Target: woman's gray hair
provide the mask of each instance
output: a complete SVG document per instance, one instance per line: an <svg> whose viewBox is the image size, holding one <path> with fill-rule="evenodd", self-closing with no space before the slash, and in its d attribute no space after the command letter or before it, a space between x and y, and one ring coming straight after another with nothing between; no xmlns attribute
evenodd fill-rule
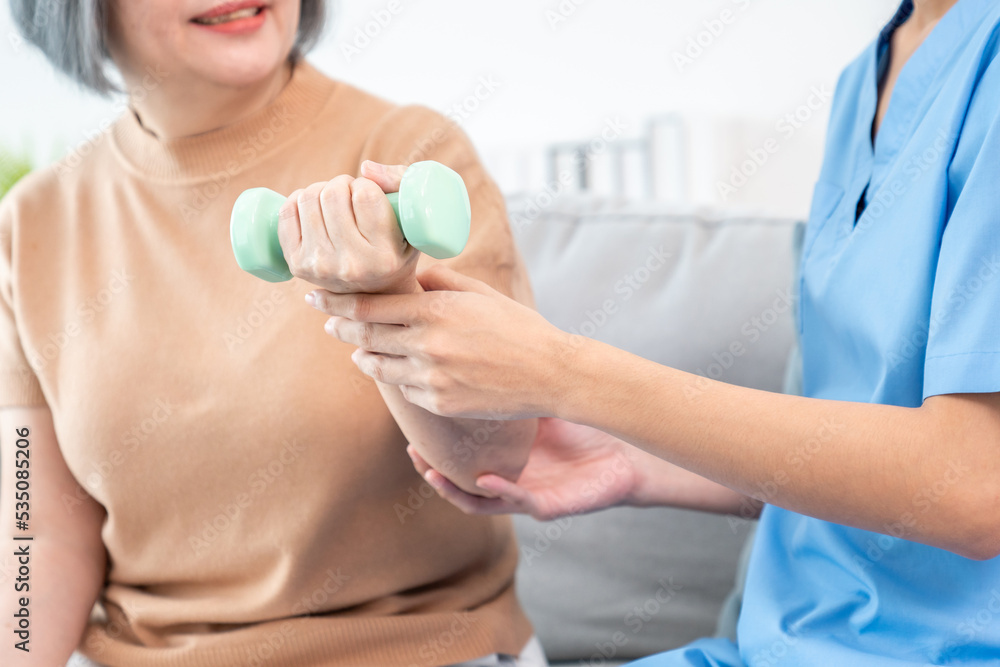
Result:
<svg viewBox="0 0 1000 667"><path fill-rule="evenodd" d="M107 68L110 60L107 46L109 25L108 17L110 0L11 0L10 5L13 18L25 40L37 46L54 66L74 80L99 93L106 94L119 89L108 76ZM295 45L291 54L292 59L298 59L316 44L321 35L326 19L326 0L301 0L300 20Z"/></svg>

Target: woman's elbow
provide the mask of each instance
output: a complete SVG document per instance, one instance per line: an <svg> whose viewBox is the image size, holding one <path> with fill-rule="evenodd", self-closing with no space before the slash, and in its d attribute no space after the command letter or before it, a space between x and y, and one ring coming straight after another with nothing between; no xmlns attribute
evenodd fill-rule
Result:
<svg viewBox="0 0 1000 667"><path fill-rule="evenodd" d="M420 442L413 443L427 463L466 493L482 494L476 483L479 477L486 474L493 474L511 481L517 481L526 464L537 430L537 419L513 421L484 421L470 425L464 434L449 446L436 446L432 443Z"/></svg>
<svg viewBox="0 0 1000 667"><path fill-rule="evenodd" d="M493 442L483 449L482 455L477 460L477 476L483 474L493 474L516 482L527 463L531 448L537 435L538 423L537 419L528 419L505 422L488 422L488 424L499 425Z"/></svg>

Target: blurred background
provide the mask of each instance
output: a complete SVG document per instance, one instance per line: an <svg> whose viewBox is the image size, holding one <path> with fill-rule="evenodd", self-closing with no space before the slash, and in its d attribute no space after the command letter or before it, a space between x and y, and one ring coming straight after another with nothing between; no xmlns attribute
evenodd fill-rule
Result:
<svg viewBox="0 0 1000 667"><path fill-rule="evenodd" d="M599 195L661 198L694 207L722 207L804 219L819 167L830 101L839 73L877 34L899 3L894 0L507 0L498 3L462 0L338 0L324 40L309 59L328 74L401 104L420 103L447 113L469 133L495 177L507 194L551 188L561 173L560 160L587 152L588 173L574 173L573 188L585 185ZM44 165L86 139L116 114L116 100L96 97L67 82L15 34L6 3L0 11L0 147Z"/></svg>

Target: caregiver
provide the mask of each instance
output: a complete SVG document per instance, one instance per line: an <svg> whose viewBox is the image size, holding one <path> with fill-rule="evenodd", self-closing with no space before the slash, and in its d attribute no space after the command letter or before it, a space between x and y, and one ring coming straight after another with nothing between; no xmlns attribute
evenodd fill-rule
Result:
<svg viewBox="0 0 1000 667"><path fill-rule="evenodd" d="M314 303L332 317L327 330L361 347L353 359L366 374L400 386L406 399L439 414L458 416L554 416L604 431L642 449L618 476L623 484L585 507L572 504L584 473L622 459L626 444L585 427L546 422L518 486L489 475L478 484L500 498L482 499L461 493L417 456L417 464L442 493L470 512L527 511L546 517L618 503L687 505L734 512L764 502L736 643L710 639L643 661L643 665L728 665L757 664L885 666L972 663L1000 658L1000 622L976 623L1000 588L1000 336L1000 4L993 0L906 0L882 35L842 75L835 97L824 165L813 199L801 269L800 327L805 397L785 396L731 386L653 364L611 347L557 331L535 313L474 280L440 268L420 276L428 294L400 296L345 296L319 292Z"/></svg>

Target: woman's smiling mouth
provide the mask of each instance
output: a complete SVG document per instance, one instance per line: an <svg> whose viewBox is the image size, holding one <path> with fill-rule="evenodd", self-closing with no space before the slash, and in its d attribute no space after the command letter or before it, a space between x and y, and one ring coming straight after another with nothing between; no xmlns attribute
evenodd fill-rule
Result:
<svg viewBox="0 0 1000 667"><path fill-rule="evenodd" d="M212 10L190 20L196 25L210 29L217 32L236 33L254 31L264 23L267 6L259 0L249 0L242 2L230 2L220 5Z"/></svg>

